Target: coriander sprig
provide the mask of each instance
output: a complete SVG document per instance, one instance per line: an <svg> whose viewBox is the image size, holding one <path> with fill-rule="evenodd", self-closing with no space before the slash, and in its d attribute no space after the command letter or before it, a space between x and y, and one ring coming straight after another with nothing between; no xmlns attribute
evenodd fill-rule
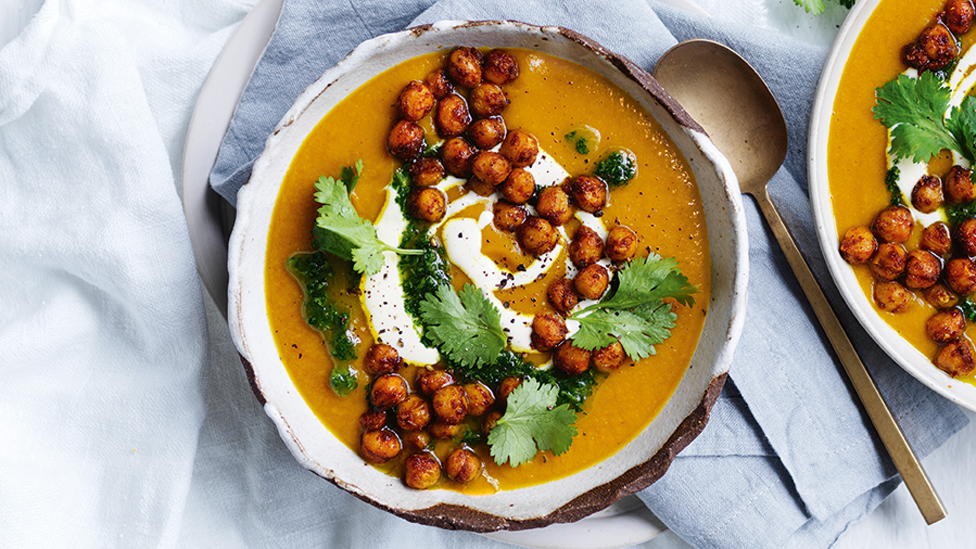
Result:
<svg viewBox="0 0 976 549"><path fill-rule="evenodd" d="M501 327L501 319L499 311L482 293L474 284L466 284L458 295L448 283L438 286L434 294L428 294L420 304L420 312L426 328L425 335L429 335L439 350L452 361L469 368L477 368L490 365L495 361L508 342L507 335Z"/></svg>
<svg viewBox="0 0 976 549"><path fill-rule="evenodd" d="M575 425L577 417L567 404L555 406L559 391L555 385L543 384L530 378L523 381L508 397L506 411L489 433L488 442L491 448L491 454L496 464L501 465L507 462L514 468L532 458L540 450L552 450L557 456L568 450L577 432Z"/></svg>

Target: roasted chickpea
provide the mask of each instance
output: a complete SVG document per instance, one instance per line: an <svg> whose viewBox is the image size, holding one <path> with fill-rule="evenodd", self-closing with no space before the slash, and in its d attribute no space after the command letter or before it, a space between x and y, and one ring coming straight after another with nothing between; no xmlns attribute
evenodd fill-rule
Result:
<svg viewBox="0 0 976 549"><path fill-rule="evenodd" d="M360 426L363 431L374 431L382 429L387 423L387 415L385 411L372 410L368 410L360 416L359 421Z"/></svg>
<svg viewBox="0 0 976 549"><path fill-rule="evenodd" d="M524 169L520 168L514 168L506 179L501 185L499 190L505 199L514 204L524 204L530 200L535 191L535 180L533 175Z"/></svg>
<svg viewBox="0 0 976 549"><path fill-rule="evenodd" d="M904 243L910 238L914 224L914 220L911 212L907 207L899 205L892 205L878 213L873 222L872 229L882 242Z"/></svg>
<svg viewBox="0 0 976 549"><path fill-rule="evenodd" d="M944 202L943 188L941 180L937 177L929 175L924 175L919 180L914 187L911 194L911 201L913 206L922 213L931 213L938 209Z"/></svg>
<svg viewBox="0 0 976 549"><path fill-rule="evenodd" d="M436 439L452 439L460 433L463 426L460 424L450 424L437 420L428 425L428 431L431 436Z"/></svg>
<svg viewBox="0 0 976 549"><path fill-rule="evenodd" d="M429 397L433 395L438 389L455 383L454 376L449 372L445 370L427 370L417 376L416 385L421 393Z"/></svg>
<svg viewBox="0 0 976 549"><path fill-rule="evenodd" d="M497 85L502 85L514 80L519 76L519 68L517 60L509 53L499 50L492 50L485 55L482 71L482 79Z"/></svg>
<svg viewBox="0 0 976 549"><path fill-rule="evenodd" d="M398 98L397 104L398 110L402 118L414 122L419 120L431 112L435 102L435 98L433 93L425 83L418 81L411 81L401 92Z"/></svg>
<svg viewBox="0 0 976 549"><path fill-rule="evenodd" d="M635 231L625 226L618 226L611 228L608 234L606 245L606 254L608 258L614 261L626 261L632 258L636 253L638 245L638 236Z"/></svg>
<svg viewBox="0 0 976 549"><path fill-rule="evenodd" d="M377 375L394 373L399 369L402 364L402 359L395 348L389 345L381 343L374 343L368 350L364 358L363 368L366 373L373 375Z"/></svg>
<svg viewBox="0 0 976 549"><path fill-rule="evenodd" d="M469 112L467 103L458 95L453 94L445 97L438 102L435 114L435 124L438 135L444 138L456 137L464 133L471 121L471 117Z"/></svg>
<svg viewBox="0 0 976 549"><path fill-rule="evenodd" d="M442 161L447 172L459 178L468 178L471 174L471 165L473 158L477 151L466 141L460 137L447 140L442 147L441 152Z"/></svg>
<svg viewBox="0 0 976 549"><path fill-rule="evenodd" d="M944 310L958 305L959 299L957 295L947 286L941 283L936 284L925 290L923 295L928 303L939 310Z"/></svg>
<svg viewBox="0 0 976 549"><path fill-rule="evenodd" d="M900 313L906 311L911 301L911 292L898 282L890 281L875 281L873 291L875 302L879 309L892 313Z"/></svg>
<svg viewBox="0 0 976 549"><path fill-rule="evenodd" d="M432 404L434 413L439 421L449 424L458 424L463 420L467 412L467 400L466 393L463 387L456 385L451 385L440 388L436 391L432 398Z"/></svg>
<svg viewBox="0 0 976 549"><path fill-rule="evenodd" d="M428 74L425 78L425 83L431 91L434 96L438 100L454 92L454 86L448 79L446 72L441 69L436 69Z"/></svg>
<svg viewBox="0 0 976 549"><path fill-rule="evenodd" d="M505 232L513 232L525 221L528 215L524 207L510 204L503 201L498 201L493 206L493 223L498 230Z"/></svg>
<svg viewBox="0 0 976 549"><path fill-rule="evenodd" d="M910 289L923 289L933 286L938 280L942 270L942 261L930 252L920 249L916 249L909 253L906 260L905 273L905 286Z"/></svg>
<svg viewBox="0 0 976 549"><path fill-rule="evenodd" d="M450 78L459 85L469 88L474 88L482 81L482 72L481 63L482 55L480 51L474 48L464 47L457 47L450 55L448 60L447 71Z"/></svg>
<svg viewBox="0 0 976 549"><path fill-rule="evenodd" d="M499 117L481 118L473 123L468 127L466 134L471 143L475 146L483 150L487 150L493 148L503 141L506 134L506 128L504 123Z"/></svg>
<svg viewBox="0 0 976 549"><path fill-rule="evenodd" d="M958 56L959 51L956 41L949 29L942 22L937 22L925 29L914 42L907 45L903 52L903 60L909 65L921 71L927 70L934 71L941 69Z"/></svg>
<svg viewBox="0 0 976 549"><path fill-rule="evenodd" d="M873 233L867 227L859 226L855 226L848 230L842 238L839 249L841 255L844 260L851 264L862 264L868 262L874 254L878 247L878 243Z"/></svg>
<svg viewBox="0 0 976 549"><path fill-rule="evenodd" d="M951 32L957 35L964 34L970 30L975 12L974 6L972 0L948 0L945 5L942 18L943 21Z"/></svg>
<svg viewBox="0 0 976 549"><path fill-rule="evenodd" d="M559 315L552 313L542 313L534 316L532 324L531 343L533 348L539 351L545 352L553 349L564 341L568 331L564 321Z"/></svg>
<svg viewBox="0 0 976 549"><path fill-rule="evenodd" d="M378 464L384 463L396 457L401 452L401 442L395 433L388 429L382 429L380 430L363 432L361 439L361 452L365 460L371 463Z"/></svg>
<svg viewBox="0 0 976 549"><path fill-rule="evenodd" d="M937 355L935 365L953 377L959 377L967 375L973 370L975 365L973 354L973 345L968 339L959 339L948 343L941 348Z"/></svg>
<svg viewBox="0 0 976 549"><path fill-rule="evenodd" d="M921 239L919 246L923 249L927 250L939 256L945 256L951 251L951 237L950 230L947 224L940 221L927 226L922 232Z"/></svg>
<svg viewBox="0 0 976 549"><path fill-rule="evenodd" d="M564 189L560 186L553 185L542 189L539 193L536 205L536 209L539 214L550 223L557 226L565 224L573 216L573 211L570 203L569 196Z"/></svg>
<svg viewBox="0 0 976 549"><path fill-rule="evenodd" d="M907 252L904 247L900 244L886 242L880 244L876 252L869 263L872 273L878 278L884 280L894 280L900 277L904 270L907 257Z"/></svg>
<svg viewBox="0 0 976 549"><path fill-rule="evenodd" d="M415 186L422 187L434 186L444 179L445 175L445 169L441 161L436 158L419 158L410 165L409 172L411 177L411 181Z"/></svg>
<svg viewBox="0 0 976 549"><path fill-rule="evenodd" d="M976 264L970 258L954 258L946 263L944 271L945 279L947 284L952 291L959 295L967 295L976 289Z"/></svg>
<svg viewBox="0 0 976 549"><path fill-rule="evenodd" d="M564 278L553 281L549 286L547 290L547 297L549 302L556 311L563 315L568 315L578 303L579 297L575 289L574 282L570 279Z"/></svg>
<svg viewBox="0 0 976 549"><path fill-rule="evenodd" d="M431 439L431 435L425 431L410 431L402 433L401 437L402 441L404 447L418 451L426 449L430 445Z"/></svg>
<svg viewBox="0 0 976 549"><path fill-rule="evenodd" d="M549 222L544 219L537 217L529 217L516 231L517 238L523 250L528 254L537 257L541 256L554 249L559 240L559 235Z"/></svg>
<svg viewBox="0 0 976 549"><path fill-rule="evenodd" d="M496 426L498 421L503 415L502 411L495 410L487 414L482 425L482 432L485 436L489 435L492 429Z"/></svg>
<svg viewBox="0 0 976 549"><path fill-rule="evenodd" d="M419 489L425 489L431 487L439 481L441 474L441 467L439 462L435 456L429 452L420 452L409 455L404 461L405 477L405 482L410 488Z"/></svg>
<svg viewBox="0 0 976 549"><path fill-rule="evenodd" d="M592 213L602 209L606 205L607 193L608 192L606 183L594 176L586 175L580 175L570 179L570 193L574 202L581 210Z"/></svg>
<svg viewBox="0 0 976 549"><path fill-rule="evenodd" d="M950 309L936 313L926 321L926 332L930 339L938 343L947 343L962 336L966 328L966 319L961 309L955 307Z"/></svg>
<svg viewBox="0 0 976 549"><path fill-rule="evenodd" d="M591 352L580 348L573 345L571 340L566 340L555 351L553 357L553 361L555 365L559 370L568 375L579 375L586 371L589 367L591 356Z"/></svg>
<svg viewBox="0 0 976 549"><path fill-rule="evenodd" d="M519 129L509 131L500 148L500 153L506 157L511 163L513 167L518 167L522 168L527 167L534 163L539 152L539 144L537 138L530 133Z"/></svg>
<svg viewBox="0 0 976 549"><path fill-rule="evenodd" d="M483 151L476 154L472 161L472 170L473 176L489 184L493 187L500 185L509 175L512 169L511 165L507 159L499 153L491 151Z"/></svg>
<svg viewBox="0 0 976 549"><path fill-rule="evenodd" d="M396 417L398 426L405 431L419 431L428 425L431 420L431 408L429 403L422 397L416 394L407 396L397 407Z"/></svg>
<svg viewBox="0 0 976 549"><path fill-rule="evenodd" d="M586 299L599 299L606 290L609 284L610 278L608 270L600 264L594 264L586 267L579 272L574 278L574 285L578 293Z"/></svg>
<svg viewBox="0 0 976 549"><path fill-rule="evenodd" d="M371 393L371 397L373 406L381 410L390 408L400 403L407 397L408 391L408 386L406 381L400 376L396 374L385 374L376 378L373 383Z"/></svg>
<svg viewBox="0 0 976 549"><path fill-rule="evenodd" d="M609 373L618 370L625 358L625 353L621 343L617 341L605 347L593 350L591 354L591 365L598 371L604 373Z"/></svg>
<svg viewBox="0 0 976 549"><path fill-rule="evenodd" d="M466 189L480 196L485 197L493 195L495 191L495 187L488 183L476 177L472 176L467 181L464 186Z"/></svg>
<svg viewBox="0 0 976 549"><path fill-rule="evenodd" d="M956 230L955 241L959 245L959 249L966 255L971 257L976 256L976 218L968 218L959 224Z"/></svg>
<svg viewBox="0 0 976 549"><path fill-rule="evenodd" d="M415 123L408 120L400 120L395 124L388 137L387 143L387 147L390 154L399 159L406 161L410 161L419 155L423 146L425 133L422 127Z"/></svg>
<svg viewBox="0 0 976 549"><path fill-rule="evenodd" d="M582 268L595 263L603 258L604 248L604 242L594 230L582 224L577 230L568 248L568 255L572 263L578 268Z"/></svg>
<svg viewBox="0 0 976 549"><path fill-rule="evenodd" d="M426 222L435 223L443 219L446 211L446 197L442 191L433 187L420 187L413 190L407 195L407 201L410 212L417 218Z"/></svg>
<svg viewBox="0 0 976 549"><path fill-rule="evenodd" d="M445 464L445 469L448 477L454 481L463 484L470 482L480 475L482 467L481 459L472 451L466 448L458 448L451 453L448 457Z"/></svg>
<svg viewBox="0 0 976 549"><path fill-rule="evenodd" d="M499 398L502 402L506 402L510 394L521 384L522 380L521 378L511 377L506 377L501 381L498 392Z"/></svg>
<svg viewBox="0 0 976 549"><path fill-rule="evenodd" d="M976 186L971 180L972 171L957 165L953 165L943 178L945 195L951 203L960 203L969 202L976 199Z"/></svg>
<svg viewBox="0 0 976 549"><path fill-rule="evenodd" d="M473 416L479 416L485 414L495 401L495 397L490 389L480 382L474 382L463 385L467 400L467 414Z"/></svg>
<svg viewBox="0 0 976 549"><path fill-rule="evenodd" d="M477 116L481 118L485 118L501 114L510 101L505 93L501 88L494 84L488 83L482 83L472 90L469 98L471 111Z"/></svg>

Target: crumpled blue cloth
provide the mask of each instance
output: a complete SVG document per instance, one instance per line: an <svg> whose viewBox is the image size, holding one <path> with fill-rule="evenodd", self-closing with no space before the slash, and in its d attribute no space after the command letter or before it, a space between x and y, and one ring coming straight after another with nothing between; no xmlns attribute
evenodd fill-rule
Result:
<svg viewBox="0 0 976 549"><path fill-rule="evenodd" d="M665 524L689 543L702 547L820 547L832 544L847 526L875 508L899 483L897 474L858 404L785 259L750 199L746 199L751 265L750 296L745 327L725 391L716 404L707 428L676 460L667 475L638 495ZM363 40L409 26L448 19L512 19L540 25L560 25L581 32L650 71L660 55L677 42L690 38L709 38L732 46L757 68L781 103L791 138L787 159L770 184L771 193L804 253L912 445L924 457L969 422L957 407L912 379L876 346L848 311L827 272L815 234L806 181L807 129L816 86L828 51L764 29L735 25L687 13L653 1L627 0L612 6L592 0L566 1L409 0L393 4L371 1L355 4L286 0L278 27L241 100L211 175L212 186L232 204L267 136L303 88Z"/></svg>

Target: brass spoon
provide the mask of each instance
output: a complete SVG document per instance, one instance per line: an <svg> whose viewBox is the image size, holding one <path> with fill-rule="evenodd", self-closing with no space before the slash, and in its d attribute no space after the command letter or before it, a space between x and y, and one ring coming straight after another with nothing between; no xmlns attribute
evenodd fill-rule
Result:
<svg viewBox="0 0 976 549"><path fill-rule="evenodd" d="M932 524L946 517L946 511L916 456L841 325L767 192L767 183L781 165L787 152L787 128L780 108L763 80L745 60L724 45L706 40L690 40L677 45L661 56L652 74L693 118L701 124L717 147L729 160L738 179L742 192L753 196L777 240L881 439L927 523Z"/></svg>

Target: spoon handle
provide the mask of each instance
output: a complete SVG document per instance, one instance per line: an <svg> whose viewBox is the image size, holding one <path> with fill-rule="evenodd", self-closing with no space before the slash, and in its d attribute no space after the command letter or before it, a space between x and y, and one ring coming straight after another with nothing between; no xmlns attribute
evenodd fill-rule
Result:
<svg viewBox="0 0 976 549"><path fill-rule="evenodd" d="M767 189L763 185L753 196L785 255L806 296L821 324L878 434L917 505L927 523L932 524L946 517L946 511L928 478L918 458L911 447L843 328L775 206L769 196Z"/></svg>

